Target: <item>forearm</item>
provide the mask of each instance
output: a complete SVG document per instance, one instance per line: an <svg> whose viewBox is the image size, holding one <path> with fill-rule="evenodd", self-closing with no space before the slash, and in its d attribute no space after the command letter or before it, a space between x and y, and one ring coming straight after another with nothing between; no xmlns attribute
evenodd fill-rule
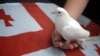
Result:
<svg viewBox="0 0 100 56"><path fill-rule="evenodd" d="M73 18L77 20L78 18L82 13L87 5L89 0L67 0L67 1L64 7Z"/></svg>

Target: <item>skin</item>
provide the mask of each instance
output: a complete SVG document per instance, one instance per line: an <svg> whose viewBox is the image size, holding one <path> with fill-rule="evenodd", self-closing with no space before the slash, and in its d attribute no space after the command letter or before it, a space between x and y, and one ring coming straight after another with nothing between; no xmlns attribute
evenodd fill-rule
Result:
<svg viewBox="0 0 100 56"><path fill-rule="evenodd" d="M90 0L67 0L67 1L64 7L73 18L77 20L78 18L82 13L87 5L89 1Z"/></svg>
<svg viewBox="0 0 100 56"><path fill-rule="evenodd" d="M71 16L76 20L78 19L78 18L82 13L87 5L89 1L90 0L67 0L67 2L66 2L64 7L68 12L70 15ZM78 47L80 42L78 39L73 39L71 43L68 44L62 41L61 37L54 29L54 32L52 34L52 42L55 47L58 47L62 49L73 49Z"/></svg>

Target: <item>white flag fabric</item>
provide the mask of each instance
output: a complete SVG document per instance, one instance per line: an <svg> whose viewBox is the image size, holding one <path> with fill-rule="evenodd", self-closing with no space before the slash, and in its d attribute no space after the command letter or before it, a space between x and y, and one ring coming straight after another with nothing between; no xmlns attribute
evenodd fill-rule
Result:
<svg viewBox="0 0 100 56"><path fill-rule="evenodd" d="M53 47L52 43L51 42L51 35L54 29L54 21L55 15L52 15L51 12L55 10L58 6L54 4L50 3L3 3L5 4L0 4L0 56L100 56L100 38L96 41L88 41L86 42L87 46L87 48L86 50L82 50L78 48L71 50L64 50L57 48ZM100 26L99 26L90 20L86 17L82 15L79 19L78 21L83 27L91 32L91 35L100 35Z"/></svg>

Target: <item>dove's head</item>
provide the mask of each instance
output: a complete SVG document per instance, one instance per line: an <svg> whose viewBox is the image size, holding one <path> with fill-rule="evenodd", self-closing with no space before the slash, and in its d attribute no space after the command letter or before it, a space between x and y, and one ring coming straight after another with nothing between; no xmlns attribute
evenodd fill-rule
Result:
<svg viewBox="0 0 100 56"><path fill-rule="evenodd" d="M57 7L55 11L53 12L52 13L52 14L56 14L57 16L66 15L66 16L69 15L67 11L65 9L61 7Z"/></svg>

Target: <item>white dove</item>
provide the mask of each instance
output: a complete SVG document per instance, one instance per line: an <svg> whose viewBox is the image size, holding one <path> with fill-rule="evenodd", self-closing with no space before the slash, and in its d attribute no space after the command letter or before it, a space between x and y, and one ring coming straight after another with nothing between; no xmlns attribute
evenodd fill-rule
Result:
<svg viewBox="0 0 100 56"><path fill-rule="evenodd" d="M83 43L87 40L90 40L94 38L90 38L90 32L87 30L81 27L81 26L76 20L72 18L64 8L59 7L52 13L57 15L55 20L55 24L56 30L67 42L68 44L71 40L72 41L73 38L75 38L81 41L81 43L79 44L81 48L85 49L86 47L85 43Z"/></svg>

